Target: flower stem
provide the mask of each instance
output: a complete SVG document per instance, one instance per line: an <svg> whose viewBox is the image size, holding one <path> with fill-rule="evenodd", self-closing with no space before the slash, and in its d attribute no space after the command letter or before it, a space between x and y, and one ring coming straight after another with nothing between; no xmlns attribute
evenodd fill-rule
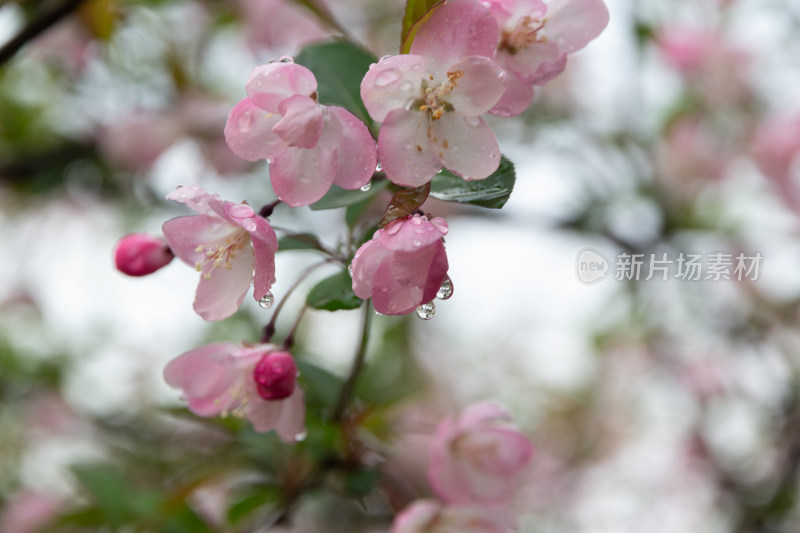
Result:
<svg viewBox="0 0 800 533"><path fill-rule="evenodd" d="M305 304L301 309L293 325L285 339L283 343L283 348L288 351L294 343L295 333L304 315L308 308Z"/></svg>
<svg viewBox="0 0 800 533"><path fill-rule="evenodd" d="M305 269L298 277L293 284L288 290L276 307L269 322L264 328L261 343L268 343L275 331L275 326L278 316L286 302L291 295L304 280L315 270L320 267L333 261L334 259L330 258L323 261L313 264Z"/></svg>
<svg viewBox="0 0 800 533"><path fill-rule="evenodd" d="M367 300L364 305L364 312L362 327L361 339L348 377L341 390L336 407L333 414L332 419L337 422L342 420L355 388L356 382L363 367L366 354L372 313L371 308L371 300Z"/></svg>

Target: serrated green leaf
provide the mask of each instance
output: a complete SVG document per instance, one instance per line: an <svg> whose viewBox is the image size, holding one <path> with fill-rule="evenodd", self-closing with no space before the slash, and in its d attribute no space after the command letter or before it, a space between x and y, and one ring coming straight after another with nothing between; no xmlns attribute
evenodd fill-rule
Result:
<svg viewBox="0 0 800 533"><path fill-rule="evenodd" d="M498 209L503 207L508 200L513 189L515 181L515 172L513 164L503 155L498 169L490 176L482 180L467 181L460 177L453 174L445 169L436 175L431 182L431 189L430 196L440 200L462 203L488 208Z"/></svg>
<svg viewBox="0 0 800 533"><path fill-rule="evenodd" d="M322 246L320 242L316 236L310 233L299 233L286 235L278 239L278 251L299 250L309 250L307 249L319 250Z"/></svg>
<svg viewBox="0 0 800 533"><path fill-rule="evenodd" d="M407 0L406 7L402 23L401 42L400 51L405 54L409 53L414 38L421 25L426 21L437 7L445 2L443 0Z"/></svg>
<svg viewBox="0 0 800 533"><path fill-rule="evenodd" d="M327 105L334 105L343 107L352 113L373 131L375 126L366 109L361 99L360 92L360 84L370 65L377 62L377 58L366 50L348 41L334 41L305 47L295 58L295 62L308 68L313 72L317 80L318 86L317 93L319 103Z"/></svg>
<svg viewBox="0 0 800 533"><path fill-rule="evenodd" d="M339 310L354 309L360 307L363 301L354 294L352 288L352 281L346 269L320 281L312 288L307 297L306 302L308 306L314 309L333 311Z"/></svg>
<svg viewBox="0 0 800 533"><path fill-rule="evenodd" d="M355 190L347 190L334 185L329 190L321 199L309 206L313 210L322 210L333 209L353 205L373 198L383 189L388 186L390 182L385 180L379 180L372 184L369 190L365 191L359 189Z"/></svg>

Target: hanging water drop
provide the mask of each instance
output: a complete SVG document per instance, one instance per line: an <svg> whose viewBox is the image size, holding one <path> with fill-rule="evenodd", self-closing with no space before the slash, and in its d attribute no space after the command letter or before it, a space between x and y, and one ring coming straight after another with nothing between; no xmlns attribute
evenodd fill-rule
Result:
<svg viewBox="0 0 800 533"><path fill-rule="evenodd" d="M439 289L436 295L436 297L442 300L447 300L452 296L453 292L453 285L451 279L448 277L446 277Z"/></svg>
<svg viewBox="0 0 800 533"><path fill-rule="evenodd" d="M300 442L306 439L307 435L307 431L303 431L294 435L294 439L296 442Z"/></svg>
<svg viewBox="0 0 800 533"><path fill-rule="evenodd" d="M352 263L348 265L347 268L348 273L351 278L353 277L353 268Z"/></svg>
<svg viewBox="0 0 800 533"><path fill-rule="evenodd" d="M383 316L383 313L380 312L376 310L374 312L376 316Z"/></svg>
<svg viewBox="0 0 800 533"><path fill-rule="evenodd" d="M375 170L375 172L379 172L383 171L383 167L381 163L379 161L376 165Z"/></svg>
<svg viewBox="0 0 800 533"><path fill-rule="evenodd" d="M265 296L258 301L258 305L263 309L267 309L271 308L274 302L274 297L271 292L267 292Z"/></svg>
<svg viewBox="0 0 800 533"><path fill-rule="evenodd" d="M365 185L360 188L360 189L362 192L366 192L370 190L371 186L371 182L367 182Z"/></svg>
<svg viewBox="0 0 800 533"><path fill-rule="evenodd" d="M429 302L423 304L416 308L416 313L418 317L424 320L430 320L434 316L435 312L435 306L433 302Z"/></svg>

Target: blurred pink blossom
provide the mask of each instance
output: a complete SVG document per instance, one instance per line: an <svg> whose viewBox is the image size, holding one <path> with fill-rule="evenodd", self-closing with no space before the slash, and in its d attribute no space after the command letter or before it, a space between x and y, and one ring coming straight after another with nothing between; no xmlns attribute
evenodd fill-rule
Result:
<svg viewBox="0 0 800 533"><path fill-rule="evenodd" d="M136 233L124 236L118 242L115 249L115 265L119 271L130 276L144 276L152 273L169 264L174 257L172 252L164 239L143 233Z"/></svg>
<svg viewBox="0 0 800 533"><path fill-rule="evenodd" d="M470 406L457 418L446 418L440 423L430 449L430 461L428 469L428 479L437 494L446 501L453 503L466 503L470 502L500 504L508 501L518 486L532 457L533 447L529 439L512 425L510 414L496 404L487 402Z"/></svg>
<svg viewBox="0 0 800 533"><path fill-rule="evenodd" d="M168 363L164 371L165 380L170 386L181 389L191 411L199 416L208 417L233 415L248 418L257 432L275 431L286 442L295 442L304 430L305 407L302 389L296 385L297 369L290 355L274 346L266 344L251 345L228 343L218 343L205 346L185 353Z"/></svg>
<svg viewBox="0 0 800 533"><path fill-rule="evenodd" d="M12 495L0 510L0 530L4 533L38 533L46 525L58 515L63 505L61 501L52 496L38 492L26 491Z"/></svg>
<svg viewBox="0 0 800 533"><path fill-rule="evenodd" d="M304 45L329 38L331 34L311 11L294 2L285 0L239 0L238 4L242 13L241 19L245 24L245 32L250 46L255 49L262 47L282 53L293 54Z"/></svg>
<svg viewBox="0 0 800 533"><path fill-rule="evenodd" d="M502 508L467 505L443 505L433 500L417 500L396 516L390 533L505 533L515 530L516 524L515 518Z"/></svg>
<svg viewBox="0 0 800 533"><path fill-rule="evenodd" d="M773 118L765 121L757 128L751 146L751 150L760 169L776 185L784 200L795 210L800 212L800 159L800 115Z"/></svg>
<svg viewBox="0 0 800 533"><path fill-rule="evenodd" d="M353 290L358 297L363 299L372 298L375 309L382 314L399 315L410 313L417 307L434 299L440 287L447 277L448 263L442 237L447 233L448 225L441 217L429 220L426 216L415 214L405 218L392 221L386 227L375 232L372 239L360 247L354 256L352 264Z"/></svg>
<svg viewBox="0 0 800 533"><path fill-rule="evenodd" d="M256 67L246 85L247 96L230 111L225 128L225 136L230 147L238 156L250 161L265 159L270 161L270 177L276 196L292 207L308 205L320 199L329 189L332 184L348 189L357 189L368 183L376 167L376 147L367 127L348 111L340 107L319 105L316 100L317 81L311 71L290 61L284 60Z"/></svg>
<svg viewBox="0 0 800 533"><path fill-rule="evenodd" d="M266 296L275 280L274 256L277 251L277 236L267 220L255 213L249 205L225 201L197 186L180 187L166 198L184 204L199 214L174 218L164 223L162 229L167 242L174 253L187 264L194 266L201 274L193 309L203 318L210 321L224 319L237 311L252 281L254 286L254 299L258 301Z"/></svg>
<svg viewBox="0 0 800 533"><path fill-rule="evenodd" d="M427 183L443 166L467 179L483 179L492 174L500 164L500 150L493 132L481 116L495 105L505 90L505 72L491 60L498 40L498 29L487 7L472 0L452 0L436 10L418 32L408 54L384 57L368 71L361 83L362 100L373 119L382 123L378 139L378 155L388 178L395 183L404 186L416 187Z"/></svg>

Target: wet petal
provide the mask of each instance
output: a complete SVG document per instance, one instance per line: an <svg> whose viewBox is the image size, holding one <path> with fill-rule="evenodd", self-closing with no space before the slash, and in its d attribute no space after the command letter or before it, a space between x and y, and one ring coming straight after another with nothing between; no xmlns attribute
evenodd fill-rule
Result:
<svg viewBox="0 0 800 533"><path fill-rule="evenodd" d="M391 111L398 108L406 109L414 99L420 97L422 80L426 74L426 59L420 55L400 55L387 57L372 65L361 82L361 96L365 106L373 119L378 122L383 122L387 114Z"/></svg>
<svg viewBox="0 0 800 533"><path fill-rule="evenodd" d="M323 118L321 108L315 101L308 97L300 95L296 95L282 101L279 105L279 111L283 117L273 126L272 131L280 137L288 147L313 148L319 140L323 126Z"/></svg>
<svg viewBox="0 0 800 533"><path fill-rule="evenodd" d="M380 231L376 240L383 247L391 251L398 251L413 252L433 244L441 240L447 229L447 223L441 218L433 219L442 224L445 229L444 233L425 217L416 214L405 220L400 220L392 223L400 226L392 231Z"/></svg>
<svg viewBox="0 0 800 533"><path fill-rule="evenodd" d="M340 107L332 106L327 108L332 131L335 135L333 139L337 150L337 172L333 182L338 186L348 189L357 189L369 182L375 170L377 159L377 146L365 124L348 111Z"/></svg>
<svg viewBox="0 0 800 533"><path fill-rule="evenodd" d="M523 112L531 105L534 95L534 89L532 84L524 82L512 73L509 73L506 80L506 89L502 97L497 103L489 112L494 115L504 117L513 117Z"/></svg>
<svg viewBox="0 0 800 533"><path fill-rule="evenodd" d="M218 268L213 268L213 262L208 262L203 268L194 303L194 309L204 320L211 321L221 320L235 313L241 304L253 278L254 253L251 246L246 245L238 249L235 258L230 261L231 268L227 269L224 264Z"/></svg>
<svg viewBox="0 0 800 533"><path fill-rule="evenodd" d="M447 101L453 105L455 113L465 116L476 116L489 111L499 101L505 90L505 83L506 73L493 61L484 57L473 56L452 65L448 68L448 75L454 77L454 82L455 87L448 96Z"/></svg>
<svg viewBox="0 0 800 533"><path fill-rule="evenodd" d="M543 85L561 73L566 66L567 54L559 49L554 42L531 44L521 49L514 55L508 54L504 56L507 68L519 78L528 83L538 85Z"/></svg>
<svg viewBox="0 0 800 533"><path fill-rule="evenodd" d="M545 28L548 39L555 42L562 52L571 53L582 48L601 33L608 23L609 15L607 8L602 0L554 0L548 5L547 22Z"/></svg>
<svg viewBox="0 0 800 533"><path fill-rule="evenodd" d="M270 178L274 191L278 197L287 204L293 207L308 205L320 199L329 189L335 177L337 161L336 150L327 146L318 146L312 149L289 148L277 156L270 164Z"/></svg>
<svg viewBox="0 0 800 533"><path fill-rule="evenodd" d="M381 262L376 271L373 281L373 305L378 312L389 315L398 315L407 314L411 312L422 303L423 291L421 287L413 286L404 287L397 280L392 269L392 260Z"/></svg>
<svg viewBox="0 0 800 533"><path fill-rule="evenodd" d="M418 32L410 49L410 53L425 56L429 63L429 70L439 70L470 56L493 57L499 38L499 29L489 9L482 4L473 0L451 0L436 10Z"/></svg>
<svg viewBox="0 0 800 533"><path fill-rule="evenodd" d="M390 252L385 248L379 244L378 240L370 240L361 246L356 253L353 259L352 286L354 293L360 298L365 300L372 297L373 281L375 273L380 265L388 256Z"/></svg>
<svg viewBox="0 0 800 533"><path fill-rule="evenodd" d="M442 168L442 163L433 151L429 137L429 125L428 115L422 112L397 109L388 114L379 132L378 145L378 156L389 180L401 186L418 187L428 182Z"/></svg>
<svg viewBox="0 0 800 533"><path fill-rule="evenodd" d="M438 141L440 149L439 156L447 168L468 180L475 179L483 179L489 176L499 167L500 159L500 150L493 132L486 122L480 117L463 117L454 113L445 113L440 119L433 122L434 136Z"/></svg>
<svg viewBox="0 0 800 533"><path fill-rule="evenodd" d="M286 442L294 443L300 435L304 434L305 430L305 410L304 393L300 386L296 385L294 391L289 397L282 401L282 407L279 419L275 428L278 435Z"/></svg>
<svg viewBox="0 0 800 533"><path fill-rule="evenodd" d="M238 103L229 113L224 132L226 141L233 152L238 156L249 161L255 161L273 156L275 152L283 146L283 141L272 130L281 118L278 114L266 111L255 105L252 100L245 98Z"/></svg>
<svg viewBox="0 0 800 533"><path fill-rule="evenodd" d="M234 350L238 349L238 345L227 343L219 343L202 347L185 353L168 363L164 370L164 379L170 386L181 389L191 411L200 416L214 416L219 415L224 405L230 404L230 396L229 392L239 378L241 373L238 369L222 367L215 359L224 356Z"/></svg>
<svg viewBox="0 0 800 533"><path fill-rule="evenodd" d="M220 197L216 194L208 193L204 188L194 185L188 186L180 186L166 196L166 199L186 205L196 213L201 214L211 214L213 211L209 204L214 200Z"/></svg>
<svg viewBox="0 0 800 533"><path fill-rule="evenodd" d="M254 259L253 295L255 300L258 301L265 296L275 282L275 254L278 248L277 238L274 231L266 220L262 218L257 224L257 228L250 232L254 251L255 261Z"/></svg>
<svg viewBox="0 0 800 533"><path fill-rule="evenodd" d="M205 249L217 242L223 240L237 230L224 220L216 216L198 215L190 215L170 219L161 226L165 239L175 255L188 264L194 267L197 262L206 260Z"/></svg>
<svg viewBox="0 0 800 533"><path fill-rule="evenodd" d="M291 63L276 62L256 67L252 73L246 85L246 91L249 98L259 107L269 112L278 113L280 102L294 95L310 96L317 91L317 82L312 72L307 68L297 64Z"/></svg>

